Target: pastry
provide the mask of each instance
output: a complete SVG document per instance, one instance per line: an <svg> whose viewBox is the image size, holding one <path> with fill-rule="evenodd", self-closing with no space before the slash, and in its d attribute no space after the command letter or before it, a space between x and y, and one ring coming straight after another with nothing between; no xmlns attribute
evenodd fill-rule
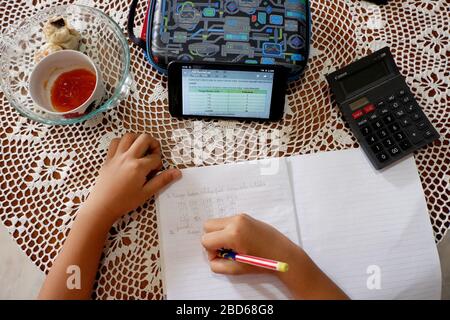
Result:
<svg viewBox="0 0 450 320"><path fill-rule="evenodd" d="M58 46L64 49L77 50L79 46L81 36L79 32L72 28L64 17L58 16L50 19L44 26L43 30L48 43Z"/></svg>

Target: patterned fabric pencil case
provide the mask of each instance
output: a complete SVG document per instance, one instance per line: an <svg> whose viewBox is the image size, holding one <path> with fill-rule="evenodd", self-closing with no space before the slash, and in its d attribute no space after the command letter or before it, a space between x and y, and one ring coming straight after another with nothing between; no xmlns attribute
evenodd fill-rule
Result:
<svg viewBox="0 0 450 320"><path fill-rule="evenodd" d="M298 79L305 68L308 60L311 32L310 6L308 0L229 0L221 1L215 0L193 1L163 0L149 0L144 28L140 37L135 36L133 31L136 8L139 0L132 0L128 22L128 31L130 39L144 50L147 60L161 73L166 74L168 63L174 60L190 62L195 61L247 64L278 64L287 67L290 72L290 80Z"/></svg>

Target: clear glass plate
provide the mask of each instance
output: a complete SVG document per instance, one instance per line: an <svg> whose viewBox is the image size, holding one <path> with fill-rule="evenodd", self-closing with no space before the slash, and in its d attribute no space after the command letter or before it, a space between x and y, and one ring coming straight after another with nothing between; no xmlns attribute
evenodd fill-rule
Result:
<svg viewBox="0 0 450 320"><path fill-rule="evenodd" d="M0 82L1 88L9 102L20 114L33 120L50 125L63 125L72 124L84 121L98 114L116 106L128 95L132 81L129 73L130 65L130 53L127 41L120 27L109 17L97 9L80 5L66 5L46 9L14 26L10 26L0 37ZM35 105L29 93L29 77L35 65L34 57L36 52L45 42L45 37L42 31L45 22L50 18L56 16L64 16L72 26L81 33L82 39L80 51L92 58L101 71L106 93L102 104L81 117L75 118L66 118L61 115L53 115L42 111Z"/></svg>

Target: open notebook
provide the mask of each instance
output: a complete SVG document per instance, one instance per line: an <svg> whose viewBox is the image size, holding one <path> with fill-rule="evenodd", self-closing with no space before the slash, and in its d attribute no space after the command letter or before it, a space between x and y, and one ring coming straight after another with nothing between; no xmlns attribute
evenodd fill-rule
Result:
<svg viewBox="0 0 450 320"><path fill-rule="evenodd" d="M165 292L168 299L290 299L289 291L275 278L268 275L227 276L214 274L210 271L206 255L201 245L202 225L206 219L244 212L272 225L304 248L320 268L353 299L439 299L441 287L440 265L421 185L413 157L409 158L384 172L375 171L359 149L331 152L285 158L188 169L183 170L183 178L164 191L157 199L160 239Z"/></svg>

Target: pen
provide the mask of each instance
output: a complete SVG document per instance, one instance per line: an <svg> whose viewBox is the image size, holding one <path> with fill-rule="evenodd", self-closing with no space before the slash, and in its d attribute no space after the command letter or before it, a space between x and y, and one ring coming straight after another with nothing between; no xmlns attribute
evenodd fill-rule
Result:
<svg viewBox="0 0 450 320"><path fill-rule="evenodd" d="M223 249L218 250L218 256L225 259L232 260L239 262L272 270L277 271L284 272L288 271L289 267L287 263L277 261L248 255L243 255L236 253L231 250Z"/></svg>

